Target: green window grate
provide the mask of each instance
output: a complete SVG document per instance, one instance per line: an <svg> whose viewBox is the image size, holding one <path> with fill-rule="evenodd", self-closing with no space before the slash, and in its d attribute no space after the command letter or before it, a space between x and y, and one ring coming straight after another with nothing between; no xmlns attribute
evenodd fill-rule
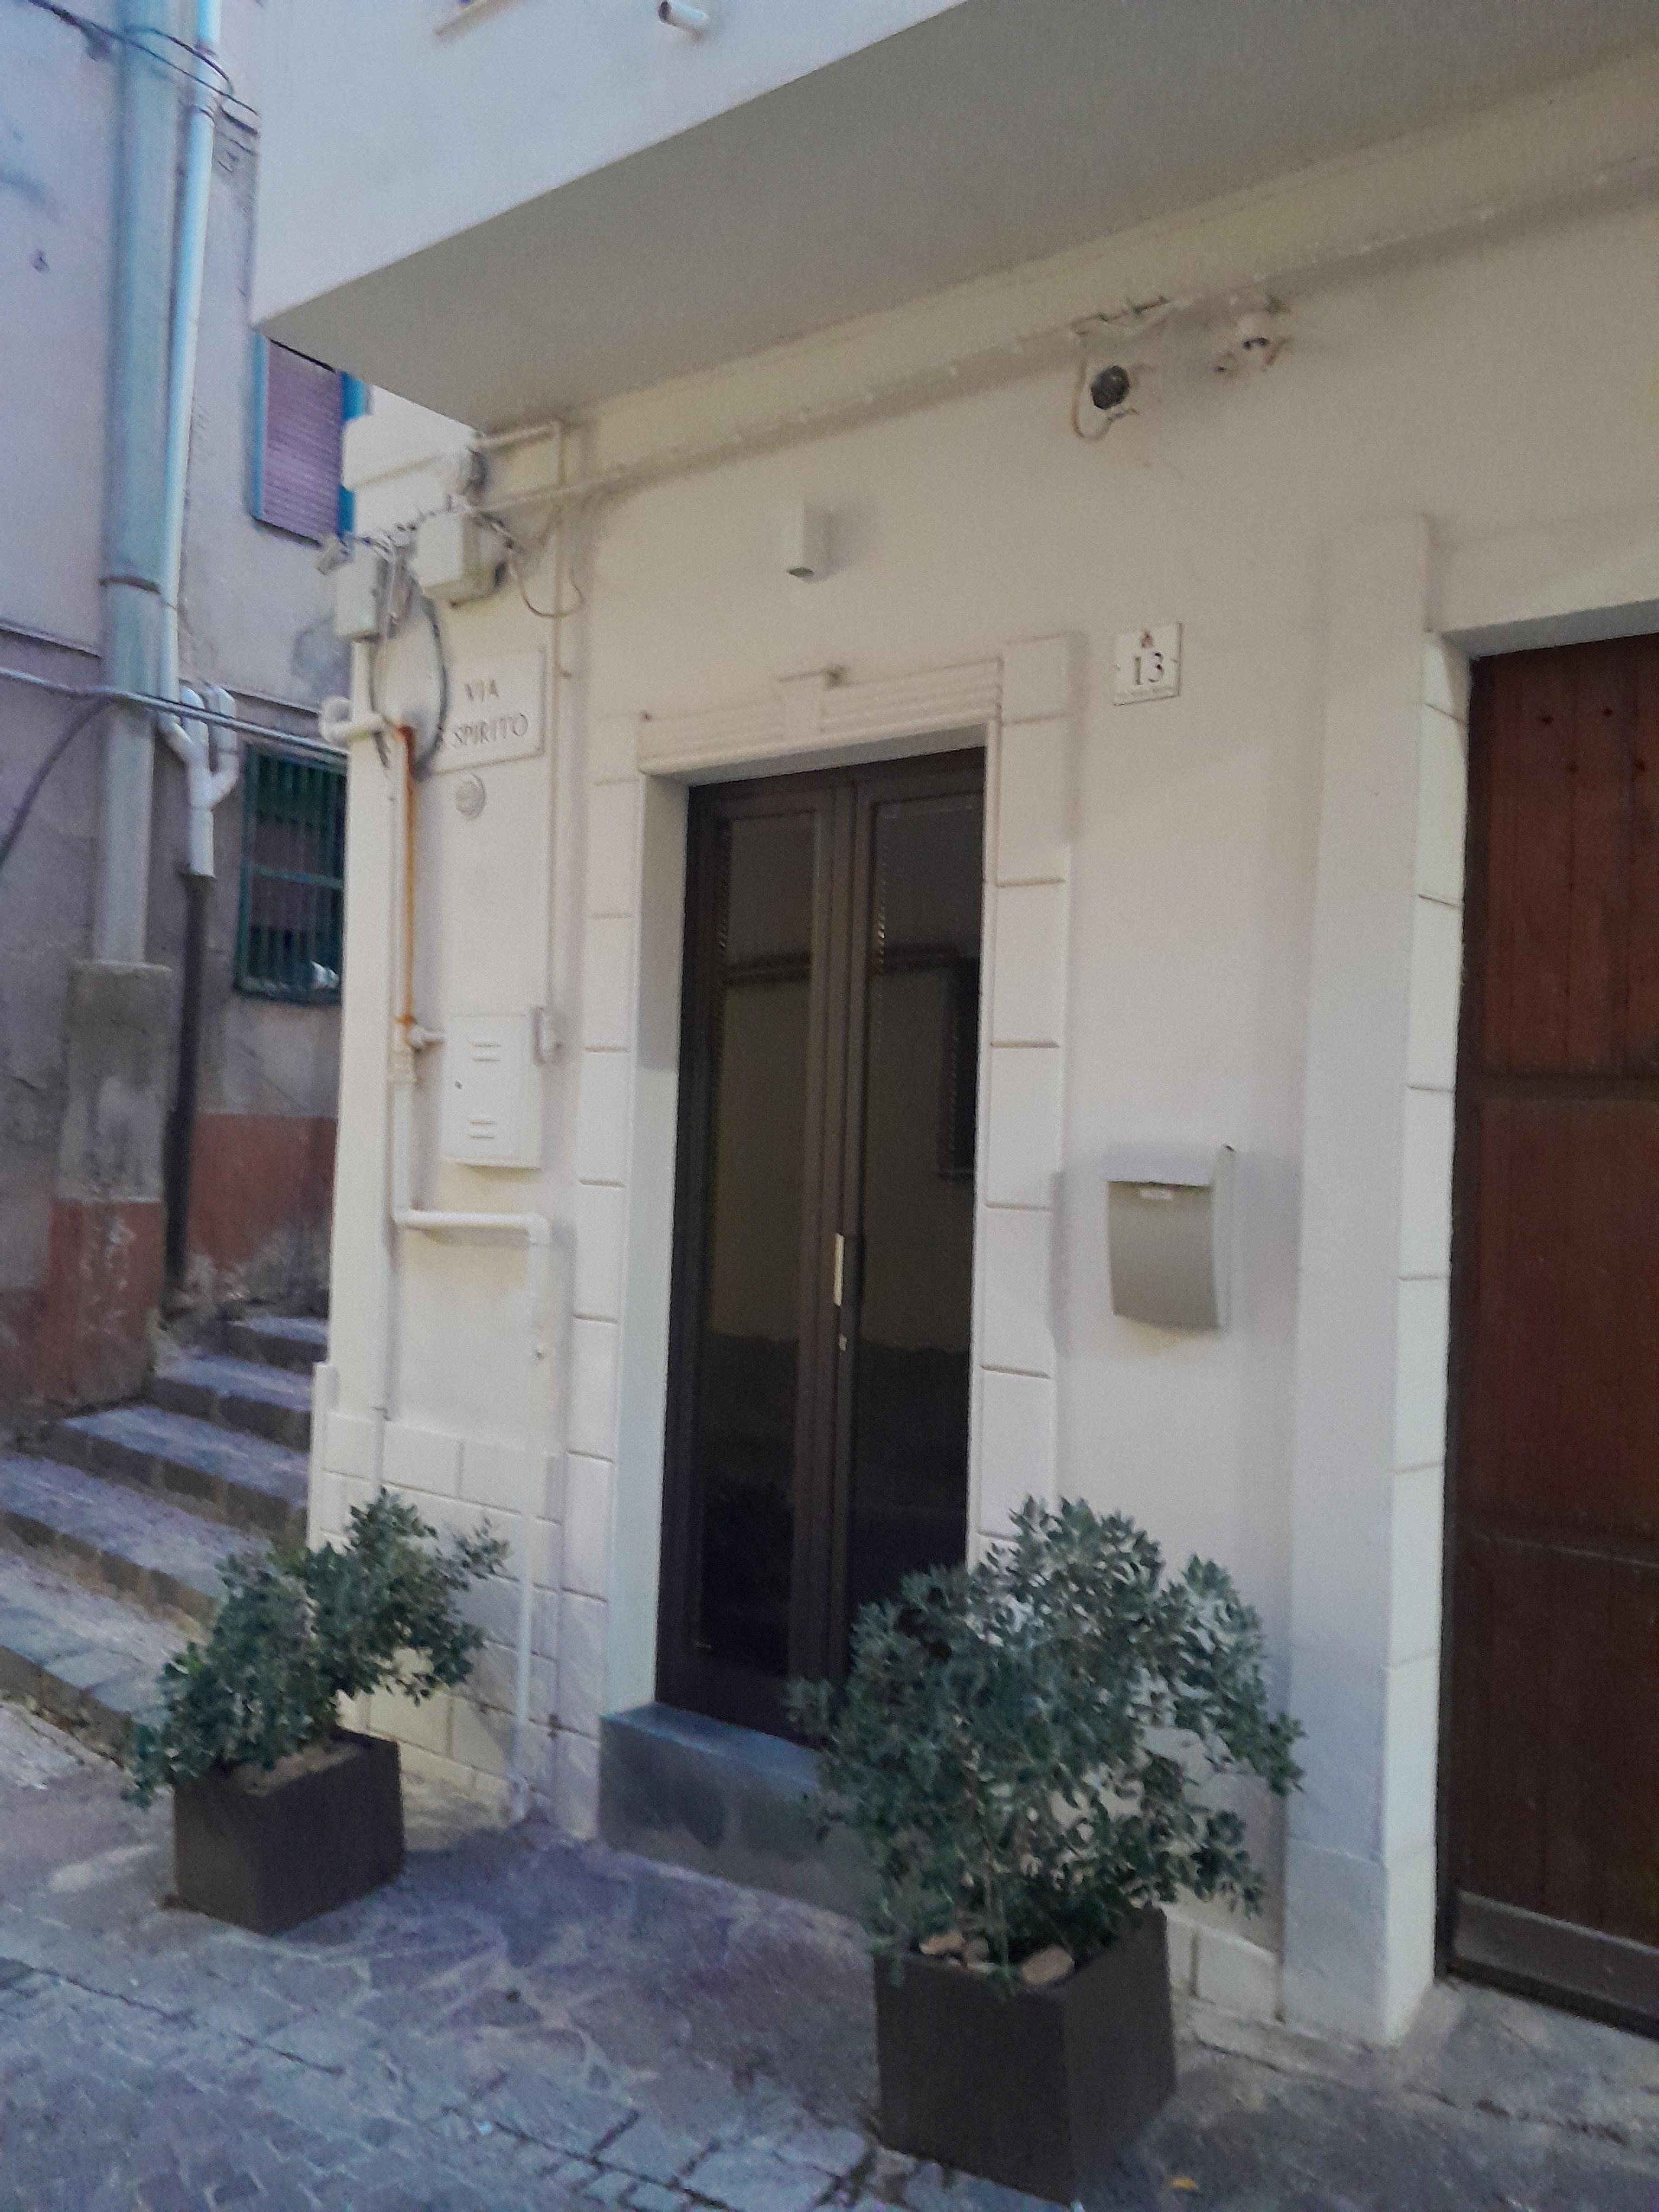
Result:
<svg viewBox="0 0 1659 2212"><path fill-rule="evenodd" d="M240 908L235 981L239 989L253 994L307 1004L338 1003L342 959L345 826L345 763L249 745L244 754L244 803Z"/></svg>

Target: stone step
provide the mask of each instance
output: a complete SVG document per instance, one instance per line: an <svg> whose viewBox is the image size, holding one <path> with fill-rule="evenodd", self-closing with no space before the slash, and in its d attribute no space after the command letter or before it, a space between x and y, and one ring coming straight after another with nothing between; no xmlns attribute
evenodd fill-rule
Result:
<svg viewBox="0 0 1659 2212"><path fill-rule="evenodd" d="M210 1624L221 1595L220 1566L230 1555L263 1548L257 1537L218 1527L157 1497L55 1462L11 1455L0 1457L0 1548L27 1555L78 1583L133 1602L149 1612L184 1615L202 1626Z"/></svg>
<svg viewBox="0 0 1659 2212"><path fill-rule="evenodd" d="M310 1430L311 1375L251 1359L220 1355L195 1355L178 1359L155 1373L149 1393L151 1402L168 1411L185 1414L221 1426L260 1436L272 1442L301 1450L308 1449Z"/></svg>
<svg viewBox="0 0 1659 2212"><path fill-rule="evenodd" d="M211 1522L283 1540L303 1540L309 1463L304 1452L153 1405L128 1405L74 1417L52 1426L42 1447L46 1456L160 1496Z"/></svg>
<svg viewBox="0 0 1659 2212"><path fill-rule="evenodd" d="M254 1315L231 1322L228 1331L228 1351L238 1358L307 1371L327 1358L328 1322L315 1317Z"/></svg>
<svg viewBox="0 0 1659 2212"><path fill-rule="evenodd" d="M161 1666L189 1639L185 1626L165 1624L115 1597L85 1589L38 1560L0 1552L0 1693L28 1698L48 1715L76 1727L102 1748L119 1753L133 1717L151 1706Z"/></svg>

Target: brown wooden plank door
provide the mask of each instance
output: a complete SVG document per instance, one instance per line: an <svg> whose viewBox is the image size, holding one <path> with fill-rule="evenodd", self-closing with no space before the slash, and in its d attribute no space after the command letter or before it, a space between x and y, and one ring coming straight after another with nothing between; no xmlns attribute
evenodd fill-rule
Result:
<svg viewBox="0 0 1659 2212"><path fill-rule="evenodd" d="M1452 1963L1635 2025L1659 2027L1659 637L1641 637L1502 656L1477 664L1472 702L1466 984L1461 1046L1453 1291L1453 1473L1449 1528L1449 1734L1444 1862Z"/></svg>

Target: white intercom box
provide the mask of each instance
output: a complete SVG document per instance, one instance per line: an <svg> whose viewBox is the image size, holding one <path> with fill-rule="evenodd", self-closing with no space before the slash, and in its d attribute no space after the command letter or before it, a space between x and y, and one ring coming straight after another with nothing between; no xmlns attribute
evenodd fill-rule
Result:
<svg viewBox="0 0 1659 2212"><path fill-rule="evenodd" d="M542 1085L537 1051L537 1024L532 1012L447 1017L445 1023L441 1148L445 1162L483 1167L535 1168L542 1164L543 1140Z"/></svg>
<svg viewBox="0 0 1659 2212"><path fill-rule="evenodd" d="M1117 1148L1107 1156L1109 1262L1113 1311L1152 1326L1186 1330L1224 1329L1230 1318L1232 1150L1152 1146Z"/></svg>

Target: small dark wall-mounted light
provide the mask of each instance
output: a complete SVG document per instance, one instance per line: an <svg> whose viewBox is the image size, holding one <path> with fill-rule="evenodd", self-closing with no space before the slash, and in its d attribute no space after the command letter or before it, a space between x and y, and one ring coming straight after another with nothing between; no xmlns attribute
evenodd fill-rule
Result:
<svg viewBox="0 0 1659 2212"><path fill-rule="evenodd" d="M1090 397L1096 409L1103 413L1109 413L1122 406L1128 398L1132 385L1131 373L1121 364L1113 363L1103 367L1093 374L1089 384Z"/></svg>

